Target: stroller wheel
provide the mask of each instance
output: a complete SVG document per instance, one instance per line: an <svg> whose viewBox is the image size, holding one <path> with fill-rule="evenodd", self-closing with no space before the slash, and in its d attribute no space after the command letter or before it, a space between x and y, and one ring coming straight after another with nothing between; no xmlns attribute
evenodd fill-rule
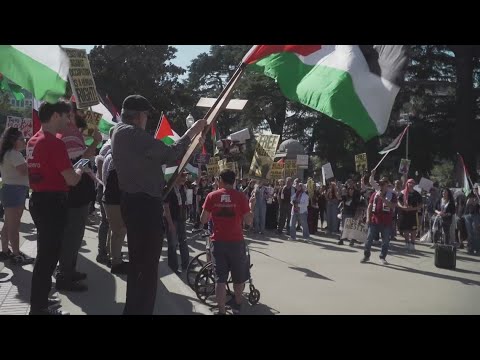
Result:
<svg viewBox="0 0 480 360"><path fill-rule="evenodd" d="M260 291L256 289L254 289L249 293L248 300L251 305L255 305L259 302L260 298Z"/></svg>

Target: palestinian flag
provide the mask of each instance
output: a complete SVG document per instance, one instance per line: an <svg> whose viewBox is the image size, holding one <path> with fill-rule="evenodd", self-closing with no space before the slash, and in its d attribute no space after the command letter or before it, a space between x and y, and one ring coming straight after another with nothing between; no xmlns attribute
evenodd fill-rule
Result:
<svg viewBox="0 0 480 360"><path fill-rule="evenodd" d="M33 98L32 107L32 112L33 132L34 136L41 128L41 123L38 115L38 111L41 104L41 101L37 100L38 99Z"/></svg>
<svg viewBox="0 0 480 360"><path fill-rule="evenodd" d="M173 129L172 129L168 120L165 115L162 114L161 122L160 123L159 127L158 127L155 135L155 139L163 141L166 145L172 145L181 138L180 137Z"/></svg>
<svg viewBox="0 0 480 360"><path fill-rule="evenodd" d="M168 167L164 165L163 167L164 177L167 182L168 182L173 175L178 166ZM195 180L198 176L198 168L194 166L189 163L188 162L184 170L187 171Z"/></svg>
<svg viewBox="0 0 480 360"><path fill-rule="evenodd" d="M458 158L456 174L457 187L463 188L462 189L464 193L466 197L469 195L471 191L470 182L469 183L470 177L468 171L466 167L462 156L458 153L457 152Z"/></svg>
<svg viewBox="0 0 480 360"><path fill-rule="evenodd" d="M407 62L405 46L401 45L254 45L244 58L243 63L253 70L260 72L276 80L281 90L288 99L298 102L323 113L353 128L365 141L384 133L387 127L393 105L402 83Z"/></svg>
<svg viewBox="0 0 480 360"><path fill-rule="evenodd" d="M14 100L20 101L25 99L25 95L22 92L22 88L18 85L9 82L7 78L0 73L0 90L4 92L9 93L16 99Z"/></svg>
<svg viewBox="0 0 480 360"><path fill-rule="evenodd" d="M410 125L408 125L401 134L397 136L392 143L379 152L379 154L383 155L397 149L400 145L402 141L404 136L408 130L409 126Z"/></svg>
<svg viewBox="0 0 480 360"><path fill-rule="evenodd" d="M52 103L57 102L59 97L65 94L68 78L68 74L70 65L69 58L59 45L0 45L0 72L9 79L15 83L33 94L35 98Z"/></svg>

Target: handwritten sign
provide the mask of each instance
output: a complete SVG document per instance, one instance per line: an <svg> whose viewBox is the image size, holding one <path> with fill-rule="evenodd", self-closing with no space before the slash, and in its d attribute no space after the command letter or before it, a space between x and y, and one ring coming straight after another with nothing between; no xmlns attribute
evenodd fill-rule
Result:
<svg viewBox="0 0 480 360"><path fill-rule="evenodd" d="M284 163L285 170L285 174L284 172L285 178L290 177L294 178L297 177L297 167L296 160L285 160L285 165Z"/></svg>
<svg viewBox="0 0 480 360"><path fill-rule="evenodd" d="M347 218L345 220L342 235L342 239L354 240L365 243L367 239L368 227L362 220L361 218Z"/></svg>
<svg viewBox="0 0 480 360"><path fill-rule="evenodd" d="M102 114L87 110L86 112L85 110L85 120L87 124L87 128L83 131L83 135L86 136L93 136L94 131L99 128L98 127L99 123L102 117Z"/></svg>
<svg viewBox="0 0 480 360"><path fill-rule="evenodd" d="M31 118L26 118L11 116L7 116L7 120L6 127L14 127L18 129L22 132L24 138L27 139L32 137L33 135L33 122Z"/></svg>

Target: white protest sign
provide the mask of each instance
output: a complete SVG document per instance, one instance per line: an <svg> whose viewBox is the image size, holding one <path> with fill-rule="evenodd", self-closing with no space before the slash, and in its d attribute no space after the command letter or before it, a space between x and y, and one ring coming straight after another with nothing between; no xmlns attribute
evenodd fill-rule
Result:
<svg viewBox="0 0 480 360"><path fill-rule="evenodd" d="M297 155L297 160L296 165L299 167L308 167L309 157L308 155Z"/></svg>
<svg viewBox="0 0 480 360"><path fill-rule="evenodd" d="M323 164L322 169L323 177L325 181L324 182L330 179L334 178L334 176L332 168L330 163L328 163L324 165Z"/></svg>
<svg viewBox="0 0 480 360"><path fill-rule="evenodd" d="M433 186L433 181L430 180L422 177L419 183L419 186L424 190L427 192L429 192Z"/></svg>
<svg viewBox="0 0 480 360"><path fill-rule="evenodd" d="M186 192L186 205L192 205L193 203L193 189L187 189Z"/></svg>
<svg viewBox="0 0 480 360"><path fill-rule="evenodd" d="M85 49L80 49L64 48L70 60L69 78L73 93L75 97L77 108L84 109L99 104L99 100L93 76L87 54Z"/></svg>
<svg viewBox="0 0 480 360"><path fill-rule="evenodd" d="M10 127L14 127L19 129L22 133L24 138L27 139L31 138L33 135L33 122L31 118L26 118L11 116L7 116L7 119L6 128Z"/></svg>
<svg viewBox="0 0 480 360"><path fill-rule="evenodd" d="M367 239L368 227L361 219L347 218L345 220L342 235L342 239L354 240L365 243Z"/></svg>

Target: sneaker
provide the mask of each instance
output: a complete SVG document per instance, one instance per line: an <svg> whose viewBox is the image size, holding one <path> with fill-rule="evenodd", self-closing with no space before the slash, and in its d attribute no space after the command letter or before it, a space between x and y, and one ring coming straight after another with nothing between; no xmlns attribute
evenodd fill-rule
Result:
<svg viewBox="0 0 480 360"><path fill-rule="evenodd" d="M129 263L128 262L124 262L122 261L121 263L114 265L111 268L111 273L114 274L124 275L128 274Z"/></svg>
<svg viewBox="0 0 480 360"><path fill-rule="evenodd" d="M338 245L344 245L344 241L341 239L340 239L337 244Z"/></svg>
<svg viewBox="0 0 480 360"><path fill-rule="evenodd" d="M99 263L106 265L109 260L109 257L105 254L98 254L96 258L96 261Z"/></svg>
<svg viewBox="0 0 480 360"><path fill-rule="evenodd" d="M11 250L9 249L5 252L0 252L0 261L5 261L13 257L13 254Z"/></svg>
<svg viewBox="0 0 480 360"><path fill-rule="evenodd" d="M353 240L351 241L350 241L349 245L350 247L354 247L355 243L355 241Z"/></svg>
<svg viewBox="0 0 480 360"><path fill-rule="evenodd" d="M79 272L75 272L72 277L72 280L75 281L79 281L86 280L87 278L87 274L85 273Z"/></svg>
<svg viewBox="0 0 480 360"><path fill-rule="evenodd" d="M366 256L365 255L361 261L361 263L365 263L369 261L369 257Z"/></svg>
<svg viewBox="0 0 480 360"><path fill-rule="evenodd" d="M30 257L27 255L21 252L20 251L18 255L14 255L12 254L11 260L14 265L16 265L20 266L32 264L35 262L35 258Z"/></svg>
<svg viewBox="0 0 480 360"><path fill-rule="evenodd" d="M70 315L70 313L59 309L46 308L48 309L44 309L37 311L30 310L29 315Z"/></svg>
<svg viewBox="0 0 480 360"><path fill-rule="evenodd" d="M242 305L243 304L237 304L235 300L232 305L231 303L231 307L233 315L239 315L241 311Z"/></svg>
<svg viewBox="0 0 480 360"><path fill-rule="evenodd" d="M388 263L385 258L380 258L380 263L383 265L388 265Z"/></svg>
<svg viewBox="0 0 480 360"><path fill-rule="evenodd" d="M57 290L71 291L74 292L83 292L88 290L88 286L80 282L71 281L67 281L59 279L57 279L56 284L55 286Z"/></svg>

